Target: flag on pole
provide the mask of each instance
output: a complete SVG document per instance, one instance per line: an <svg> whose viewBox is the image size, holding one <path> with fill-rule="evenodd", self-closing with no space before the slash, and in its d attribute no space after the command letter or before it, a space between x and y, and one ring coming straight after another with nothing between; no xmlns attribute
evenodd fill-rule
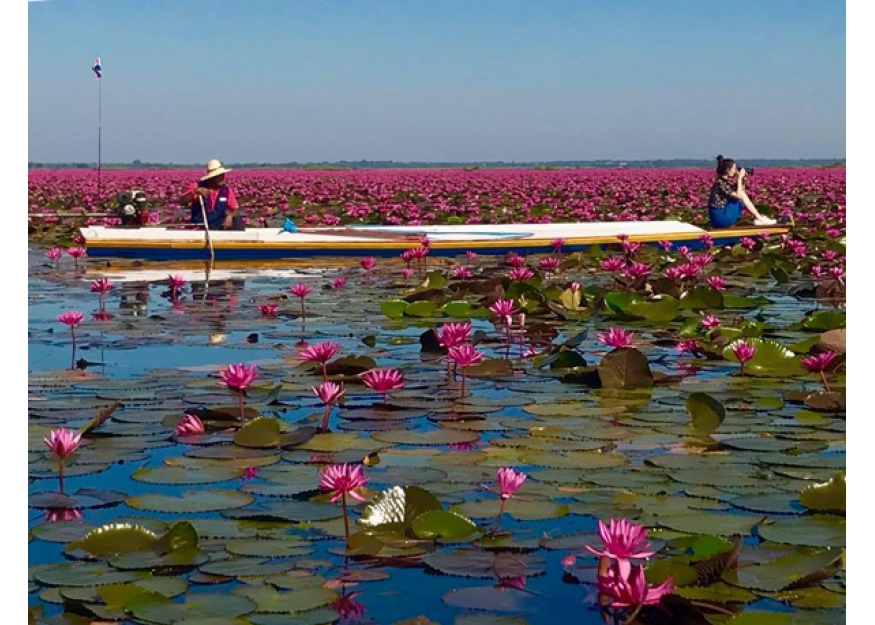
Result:
<svg viewBox="0 0 875 625"><path fill-rule="evenodd" d="M102 77L101 61L100 57L97 57L92 65L92 69L98 79Z"/></svg>

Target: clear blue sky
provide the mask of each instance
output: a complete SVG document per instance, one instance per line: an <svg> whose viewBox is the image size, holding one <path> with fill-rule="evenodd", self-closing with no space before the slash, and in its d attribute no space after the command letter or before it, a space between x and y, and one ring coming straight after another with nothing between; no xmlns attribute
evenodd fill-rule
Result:
<svg viewBox="0 0 875 625"><path fill-rule="evenodd" d="M102 56L103 162L150 161L202 164L208 159L267 162L375 159L439 161L711 158L719 152L740 157L785 158L844 158L846 149L846 3L820 0L770 0L766 2L718 2L698 0L434 0L248 0L50 0L28 3L28 161L97 161L98 83L90 68L94 56Z"/></svg>

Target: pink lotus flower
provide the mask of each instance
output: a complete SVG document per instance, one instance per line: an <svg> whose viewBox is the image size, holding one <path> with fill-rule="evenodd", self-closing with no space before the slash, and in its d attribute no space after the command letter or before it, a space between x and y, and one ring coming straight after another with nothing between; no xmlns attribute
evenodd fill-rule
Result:
<svg viewBox="0 0 875 625"><path fill-rule="evenodd" d="M82 257L86 255L86 249L79 247L70 247L65 250L68 255L77 260Z"/></svg>
<svg viewBox="0 0 875 625"><path fill-rule="evenodd" d="M345 393L343 386L328 381L324 381L317 387L310 388L314 393L322 402L324 406L323 417L319 432L328 432L328 423L332 405L340 399Z"/></svg>
<svg viewBox="0 0 875 625"><path fill-rule="evenodd" d="M95 292L101 294L105 294L112 290L114 287L112 283L109 279L105 278L100 278L91 282L91 286L90 288L91 292Z"/></svg>
<svg viewBox="0 0 875 625"><path fill-rule="evenodd" d="M810 271L811 275L817 278L821 277L823 273L823 267L819 265L813 265L810 269Z"/></svg>
<svg viewBox="0 0 875 625"><path fill-rule="evenodd" d="M409 249L411 260L422 260L426 258L430 251L429 247L422 246Z"/></svg>
<svg viewBox="0 0 875 625"><path fill-rule="evenodd" d="M387 395L390 391L402 388L404 387L403 377L399 370L392 369L375 369L362 373L358 376L363 382L367 386L382 395L382 401L385 403Z"/></svg>
<svg viewBox="0 0 875 625"><path fill-rule="evenodd" d="M706 279L706 283L713 289L719 291L723 291L726 289L726 285L725 281L722 277L716 276L710 276Z"/></svg>
<svg viewBox="0 0 875 625"><path fill-rule="evenodd" d="M545 271L554 272L558 270L560 266L562 261L558 258L554 257L546 257L538 261L538 267Z"/></svg>
<svg viewBox="0 0 875 625"><path fill-rule="evenodd" d="M626 265L625 261L618 257L611 257L600 261L599 268L605 271L616 272L622 270Z"/></svg>
<svg viewBox="0 0 875 625"><path fill-rule="evenodd" d="M715 315L708 315L704 316L700 323L701 326L707 330L713 330L721 325L721 321Z"/></svg>
<svg viewBox="0 0 875 625"><path fill-rule="evenodd" d="M220 380L219 384L223 385L236 392L241 421L245 420L245 413L243 401L244 392L249 386L258 376L257 370L255 365L246 366L242 363L229 365L228 368L219 372Z"/></svg>
<svg viewBox="0 0 875 625"><path fill-rule="evenodd" d="M637 279L645 277L651 272L651 265L635 261L624 269L623 274L628 278L633 279Z"/></svg>
<svg viewBox="0 0 875 625"><path fill-rule="evenodd" d="M83 515L80 509L72 508L51 508L46 510L44 517L44 522L47 523L70 522L77 522L83 520Z"/></svg>
<svg viewBox="0 0 875 625"><path fill-rule="evenodd" d="M637 252L643 247L643 244L639 242L623 241L621 244L623 251L626 255L630 257Z"/></svg>
<svg viewBox="0 0 875 625"><path fill-rule="evenodd" d="M525 281L530 279L534 277L534 273L529 269L525 267L515 267L508 272L508 277L513 281Z"/></svg>
<svg viewBox="0 0 875 625"><path fill-rule="evenodd" d="M497 475L498 491L502 500L505 501L512 498L515 493L522 485L526 480L528 476L522 472L518 472L509 467L503 467L498 470Z"/></svg>
<svg viewBox="0 0 875 625"><path fill-rule="evenodd" d="M604 546L603 550L597 550L589 546L585 546L586 550L596 555L617 560L620 573L623 577L628 576L631 564L629 560L633 558L648 558L654 555L650 543L645 543L647 532L643 525L631 523L625 518L617 520L610 518L608 525L598 520L598 533Z"/></svg>
<svg viewBox="0 0 875 625"><path fill-rule="evenodd" d="M406 267L401 270L402 277L403 277L405 281L405 286L409 279L412 275L413 272L411 268Z"/></svg>
<svg viewBox="0 0 875 625"><path fill-rule="evenodd" d="M56 316L56 320L65 324L72 329L82 323L84 316L82 312L76 311L66 311Z"/></svg>
<svg viewBox="0 0 875 625"><path fill-rule="evenodd" d="M623 233L619 234L618 234L616 238L622 243L628 241L630 235Z"/></svg>
<svg viewBox="0 0 875 625"><path fill-rule="evenodd" d="M48 437L42 439L51 453L57 457L58 461L58 470L59 492L64 493L63 480L64 459L75 451L79 446L82 433L74 435L72 431L65 428L58 428L51 431Z"/></svg>
<svg viewBox="0 0 875 625"><path fill-rule="evenodd" d="M514 300L510 299L499 299L489 306L489 311L505 320L506 318L508 325L510 316L516 312Z"/></svg>
<svg viewBox="0 0 875 625"><path fill-rule="evenodd" d="M459 279L466 279L471 278L473 274L471 269L468 266L460 265L453 268L451 272L452 277Z"/></svg>
<svg viewBox="0 0 875 625"><path fill-rule="evenodd" d="M752 344L742 340L738 340L730 344L730 349L741 365L740 374L744 375L745 363L752 359L757 352L757 348Z"/></svg>
<svg viewBox="0 0 875 625"><path fill-rule="evenodd" d="M374 268L376 261L376 257L365 257L360 260L360 266L366 271L370 271Z"/></svg>
<svg viewBox="0 0 875 625"><path fill-rule="evenodd" d="M687 353L695 354L701 351L701 348L698 343L694 340L684 340L679 342L675 346L675 350L679 356L680 355Z"/></svg>
<svg viewBox="0 0 875 625"><path fill-rule="evenodd" d="M268 317L272 317L277 314L278 306L277 304L261 304L263 305L258 305L258 309L262 315Z"/></svg>
<svg viewBox="0 0 875 625"><path fill-rule="evenodd" d="M576 557L572 554L568 554L561 559L560 563L564 570L568 571L576 565Z"/></svg>
<svg viewBox="0 0 875 625"><path fill-rule="evenodd" d="M825 391L830 393L830 390L825 373L828 368L836 357L837 353L827 351L814 355L809 356L801 360L801 365L811 372L820 373L821 380Z"/></svg>
<svg viewBox="0 0 875 625"><path fill-rule="evenodd" d="M467 341L472 330L472 325L466 321L462 323L451 323L443 324L436 333L439 344L448 349L453 348L462 344Z"/></svg>
<svg viewBox="0 0 875 625"><path fill-rule="evenodd" d="M691 249L687 246L683 245L684 246L679 246L677 250L680 255L686 258L688 258L691 253Z"/></svg>
<svg viewBox="0 0 875 625"><path fill-rule="evenodd" d="M318 387L311 387L312 392L326 405L330 405L336 403L345 393L343 386L329 381L321 383Z"/></svg>
<svg viewBox="0 0 875 625"><path fill-rule="evenodd" d="M815 372L822 372L826 370L836 357L836 353L830 351L826 351L815 355L812 355L802 359L801 363L808 371Z"/></svg>
<svg viewBox="0 0 875 625"><path fill-rule="evenodd" d="M340 345L329 341L325 341L309 346L301 352L301 359L305 362L315 362L321 364L323 371L323 381L327 376L326 368L326 363L336 356L340 349Z"/></svg>
<svg viewBox="0 0 875 625"><path fill-rule="evenodd" d="M663 240L658 243L660 247L663 251L667 252L671 251L671 250L673 246L673 242L668 240Z"/></svg>
<svg viewBox="0 0 875 625"><path fill-rule="evenodd" d="M51 431L48 437L44 437L43 440L49 451L60 459L63 459L72 453L79 447L81 434L74 434L73 431L63 428L58 428Z"/></svg>
<svg viewBox="0 0 875 625"><path fill-rule="evenodd" d="M581 285L579 282L573 281L569 284L568 288L572 293L576 293L580 291L581 289Z"/></svg>
<svg viewBox="0 0 875 625"><path fill-rule="evenodd" d="M598 575L596 585L599 593L607 596L614 600L609 604L614 608L635 608L645 605L655 605L659 604L663 595L674 593L673 580L673 575L658 585L653 587L647 584L643 567L635 566L630 569L628 575L622 575L618 567L611 567L606 576Z"/></svg>
<svg viewBox="0 0 875 625"><path fill-rule="evenodd" d="M707 249L711 249L713 246L713 239L711 235L706 233L699 236L698 239L703 245Z"/></svg>
<svg viewBox="0 0 875 625"><path fill-rule="evenodd" d="M175 435L178 437L182 436L197 435L203 434L205 431L203 423L196 415L192 414L186 413L182 420L178 422L175 428Z"/></svg>
<svg viewBox="0 0 875 625"><path fill-rule="evenodd" d="M363 469L361 465L353 466L347 463L340 465L335 464L325 467L320 474L318 489L332 493L331 502L335 503L347 495L360 502L364 502L365 498L356 491L365 485L369 481L363 474Z"/></svg>
<svg viewBox="0 0 875 625"><path fill-rule="evenodd" d="M514 268L520 268L525 265L526 259L518 254L512 253L507 256L506 260L507 264Z"/></svg>
<svg viewBox="0 0 875 625"><path fill-rule="evenodd" d="M608 332L598 332L597 335L599 342L614 348L622 348L631 346L634 333L625 331L624 329L617 327L610 327Z"/></svg>
<svg viewBox="0 0 875 625"><path fill-rule="evenodd" d="M466 368L482 361L483 354L467 343L453 347L448 350L448 358L454 361L458 366L462 368L462 382L460 390L460 397L464 397L465 393L466 372Z"/></svg>
<svg viewBox="0 0 875 625"><path fill-rule="evenodd" d="M349 594L343 594L338 599L331 603L331 608L340 616L340 622L355 622L359 621L365 612L365 606L353 599L362 593L362 591L355 591Z"/></svg>
<svg viewBox="0 0 875 625"><path fill-rule="evenodd" d="M220 384L238 392L245 391L258 376L256 365L246 365L240 363L230 365L225 369L220 371L219 375L221 379Z"/></svg>
<svg viewBox="0 0 875 625"><path fill-rule="evenodd" d="M739 242L740 246L748 250L752 250L756 246L756 242L753 238L747 237L742 237Z"/></svg>
<svg viewBox="0 0 875 625"><path fill-rule="evenodd" d="M173 275L168 275L168 283L172 291L173 289L177 290L184 286L186 282L185 278L178 274Z"/></svg>
<svg viewBox="0 0 875 625"><path fill-rule="evenodd" d="M344 287L347 281L346 277L340 276L331 282L331 287L334 289L339 289Z"/></svg>
<svg viewBox="0 0 875 625"><path fill-rule="evenodd" d="M257 467L249 467L244 470L244 474L241 476L241 480L248 481L257 478Z"/></svg>
<svg viewBox="0 0 875 625"><path fill-rule="evenodd" d="M343 509L343 514L346 543L349 544L349 529L347 503L347 495L360 502L366 501L357 491L365 485L368 480L363 474L363 470L361 465L352 466L348 464L339 465L335 464L324 467L320 474L318 489L332 493L331 502L341 501Z"/></svg>
<svg viewBox="0 0 875 625"><path fill-rule="evenodd" d="M552 249L555 253L559 253L566 244L566 240L562 238L555 238L550 244Z"/></svg>
<svg viewBox="0 0 875 625"><path fill-rule="evenodd" d="M681 270L678 265L666 267L663 273L665 277L672 280L676 280L680 279L682 274Z"/></svg>
<svg viewBox="0 0 875 625"><path fill-rule="evenodd" d="M831 261L836 259L838 255L837 254L834 250L824 250L821 255L825 260Z"/></svg>
<svg viewBox="0 0 875 625"><path fill-rule="evenodd" d="M63 253L63 249L56 247L52 247L46 251L46 255L49 260L54 261L58 261Z"/></svg>
<svg viewBox="0 0 875 625"><path fill-rule="evenodd" d="M467 250L465 253L466 256L469 261L472 261L477 258L478 254L475 252L471 250Z"/></svg>
<svg viewBox="0 0 875 625"><path fill-rule="evenodd" d="M302 300L312 293L313 291L312 287L304 283L298 283L289 288L289 293L294 296L302 299Z"/></svg>
<svg viewBox="0 0 875 625"><path fill-rule="evenodd" d="M835 280L841 283L844 276L844 271L842 267L838 266L833 266L828 269L828 274Z"/></svg>

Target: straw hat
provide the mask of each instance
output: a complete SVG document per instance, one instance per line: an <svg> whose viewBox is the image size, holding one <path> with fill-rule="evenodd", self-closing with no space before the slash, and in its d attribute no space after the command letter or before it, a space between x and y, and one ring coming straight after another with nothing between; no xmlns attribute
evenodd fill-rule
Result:
<svg viewBox="0 0 875 625"><path fill-rule="evenodd" d="M232 169L226 169L218 159L212 159L206 163L206 174L199 179L202 181L233 171Z"/></svg>

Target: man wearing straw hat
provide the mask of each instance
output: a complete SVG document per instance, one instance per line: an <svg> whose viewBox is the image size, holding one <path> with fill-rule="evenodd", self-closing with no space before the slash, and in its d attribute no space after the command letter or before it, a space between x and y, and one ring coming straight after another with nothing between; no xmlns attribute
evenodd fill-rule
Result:
<svg viewBox="0 0 875 625"><path fill-rule="evenodd" d="M208 229L242 229L242 223L239 218L235 218L233 214L238 208L238 203L233 189L225 183L225 174L233 170L225 168L219 160L213 159L206 164L206 173L196 182L191 183L187 188L185 194L180 198L179 203L191 207L191 224L203 224L204 219L203 215L206 213Z"/></svg>

